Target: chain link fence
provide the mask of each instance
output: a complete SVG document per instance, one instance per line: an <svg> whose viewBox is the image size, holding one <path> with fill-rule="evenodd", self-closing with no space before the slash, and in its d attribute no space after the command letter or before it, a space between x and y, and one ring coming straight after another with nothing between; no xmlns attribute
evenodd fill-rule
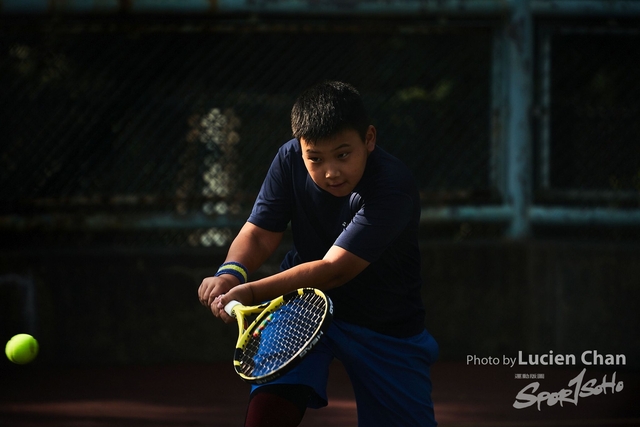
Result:
<svg viewBox="0 0 640 427"><path fill-rule="evenodd" d="M572 26L565 25L542 27L540 63L542 71L539 76L542 98L542 106L546 116L539 141L539 199L544 202L589 204L615 201L637 207L640 198L640 78L635 70L640 62L640 32L637 27L616 25L586 27L580 24Z"/></svg>
<svg viewBox="0 0 640 427"><path fill-rule="evenodd" d="M132 233L119 233L133 215L141 225L152 214L165 213L178 218L196 213L209 217L245 217L278 146L290 138L289 113L296 96L306 87L324 79L338 79L352 83L362 92L379 133L379 143L411 166L426 200L449 198L465 200L486 199L495 195L489 180L490 75L491 37L490 28L435 28L414 23L408 25L318 24L231 25L225 26L94 23L82 22L73 24L9 25L3 28L1 65L3 102L0 196L3 214L29 218L33 214L54 214L53 225L19 220L20 227L61 227L82 234L81 225L103 224L127 244ZM145 231L142 244L225 245L233 234L225 229ZM93 215L91 224L87 224L87 215Z"/></svg>
<svg viewBox="0 0 640 427"><path fill-rule="evenodd" d="M379 143L408 164L416 176L425 206L501 204L498 146L492 138L493 33L495 23L474 21L445 23L375 19L246 20L150 19L47 18L3 19L0 45L1 143L0 154L0 222L9 248L18 236L21 245L52 243L99 245L194 247L227 245L248 212L277 147L290 137L289 113L296 96L308 86L325 79L345 80L360 88L379 133ZM640 83L634 68L640 59L637 29L582 29L577 25L541 25L536 61L537 117L535 145L536 203L600 203L615 197L637 207L640 191L640 153L638 116Z"/></svg>

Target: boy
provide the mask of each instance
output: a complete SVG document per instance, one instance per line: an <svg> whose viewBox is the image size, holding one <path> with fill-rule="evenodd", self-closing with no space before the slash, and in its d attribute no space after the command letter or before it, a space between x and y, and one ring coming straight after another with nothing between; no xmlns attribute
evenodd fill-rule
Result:
<svg viewBox="0 0 640 427"><path fill-rule="evenodd" d="M398 160L376 146L376 129L371 126L360 95L352 86L339 82L325 82L305 91L294 104L291 115L293 139L282 146L272 163L248 220L231 245L225 262L214 276L204 279L198 291L201 303L226 322L233 322L222 308L234 298L247 306L271 299L300 287L314 287L325 291L334 303L334 320L320 344L293 370L271 383L252 387L245 427L272 426L298 426L307 407L319 408L327 405L326 388L329 364L335 356L342 362L351 380L356 398L359 426L412 427L436 425L431 397L430 365L437 359L438 345L424 327L424 310L421 299L420 257L417 238L420 210L418 191L408 169ZM257 281L247 282L248 274L258 268L277 248L289 222L292 229L293 247L283 259L281 272Z"/></svg>

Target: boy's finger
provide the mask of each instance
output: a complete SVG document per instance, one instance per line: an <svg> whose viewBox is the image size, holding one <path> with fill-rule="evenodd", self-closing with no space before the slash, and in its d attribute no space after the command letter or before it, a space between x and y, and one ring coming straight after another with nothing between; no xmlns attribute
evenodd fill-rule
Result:
<svg viewBox="0 0 640 427"><path fill-rule="evenodd" d="M224 306L228 303L228 299L225 294L221 294L217 299L216 297L218 309L219 308L224 310Z"/></svg>

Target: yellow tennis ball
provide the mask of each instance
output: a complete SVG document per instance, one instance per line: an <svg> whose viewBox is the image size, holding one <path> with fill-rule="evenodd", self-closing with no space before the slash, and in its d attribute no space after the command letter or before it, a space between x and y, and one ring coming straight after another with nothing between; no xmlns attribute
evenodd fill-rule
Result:
<svg viewBox="0 0 640 427"><path fill-rule="evenodd" d="M39 344L35 338L28 334L18 334L11 338L7 343L5 347L5 354L11 362L18 364L26 364L32 361L37 356L39 349Z"/></svg>

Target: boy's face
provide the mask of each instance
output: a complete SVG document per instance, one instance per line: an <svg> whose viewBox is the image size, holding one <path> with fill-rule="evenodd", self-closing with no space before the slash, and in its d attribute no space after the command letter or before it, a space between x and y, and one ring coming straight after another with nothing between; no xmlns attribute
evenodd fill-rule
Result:
<svg viewBox="0 0 640 427"><path fill-rule="evenodd" d="M340 132L336 136L310 144L303 138L300 139L304 163L312 179L318 186L336 197L341 197L349 195L361 179L365 169L368 156L375 148L376 140L376 129L369 125L364 142L360 137L359 133L351 129Z"/></svg>

